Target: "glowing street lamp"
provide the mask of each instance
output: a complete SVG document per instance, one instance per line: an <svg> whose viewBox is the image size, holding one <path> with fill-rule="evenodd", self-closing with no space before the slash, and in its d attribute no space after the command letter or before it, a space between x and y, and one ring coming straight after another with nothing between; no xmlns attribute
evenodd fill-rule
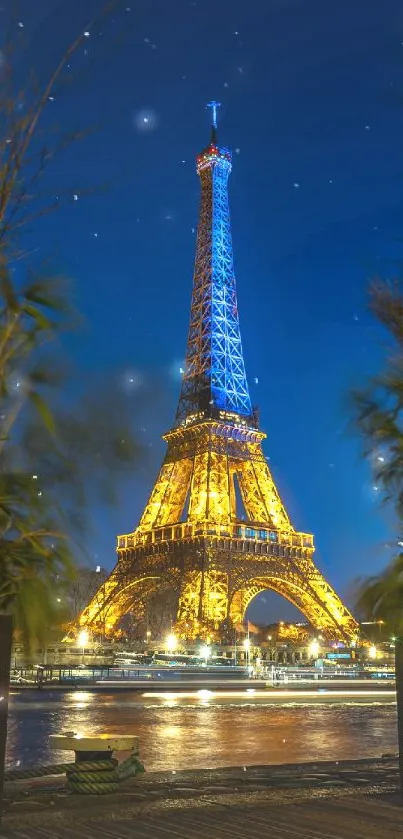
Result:
<svg viewBox="0 0 403 839"><path fill-rule="evenodd" d="M309 646L309 651L311 655L312 658L317 658L319 653L319 649L320 649L318 641L316 639L312 640L312 641Z"/></svg>
<svg viewBox="0 0 403 839"><path fill-rule="evenodd" d="M177 645L177 638L172 634L171 634L167 637L166 642L166 649L171 653L176 649Z"/></svg>
<svg viewBox="0 0 403 839"><path fill-rule="evenodd" d="M77 644L82 650L82 663L84 663L85 648L88 643L89 639L89 634L87 630L83 629L78 633L77 640Z"/></svg>
<svg viewBox="0 0 403 839"><path fill-rule="evenodd" d="M77 638L77 645L80 647L85 648L89 640L89 634L87 630L81 630L78 635Z"/></svg>
<svg viewBox="0 0 403 839"><path fill-rule="evenodd" d="M200 649L200 657L205 659L205 665L207 665L207 661L211 653L211 648L207 645L203 645Z"/></svg>
<svg viewBox="0 0 403 839"><path fill-rule="evenodd" d="M246 653L247 663L248 668L249 668L250 662L250 638L248 637L244 639L243 645Z"/></svg>

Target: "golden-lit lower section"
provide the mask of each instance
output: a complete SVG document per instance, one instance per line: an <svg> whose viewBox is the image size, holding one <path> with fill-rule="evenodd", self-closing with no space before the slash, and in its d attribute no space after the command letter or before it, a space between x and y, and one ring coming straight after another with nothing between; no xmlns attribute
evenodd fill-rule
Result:
<svg viewBox="0 0 403 839"><path fill-rule="evenodd" d="M294 531L281 500L262 450L264 434L254 429L218 420L201 421L197 417L193 425L186 422L165 436L168 446L167 454L137 529L132 533L118 538L118 564L80 617L80 626L89 626L107 635L114 632L121 618L130 611L140 618L147 609L148 599L158 591L177 590L178 602L176 632L186 638L219 638L225 628L242 623L247 606L255 595L266 589L273 589L294 604L314 627L331 637L349 639L357 636L358 624L313 563L313 536Z"/></svg>

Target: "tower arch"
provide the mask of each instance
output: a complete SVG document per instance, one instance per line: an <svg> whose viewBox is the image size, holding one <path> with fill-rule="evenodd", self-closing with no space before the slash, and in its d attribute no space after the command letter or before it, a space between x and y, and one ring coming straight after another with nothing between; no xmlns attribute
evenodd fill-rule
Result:
<svg viewBox="0 0 403 839"><path fill-rule="evenodd" d="M108 636L113 635L117 625L124 616L133 611L140 621L144 616L148 603L155 594L165 591L178 591L178 581L167 575L163 578L159 575L144 576L140 578L113 579L113 574L100 588L91 602L80 616L80 626L91 628L93 632Z"/></svg>
<svg viewBox="0 0 403 839"><path fill-rule="evenodd" d="M302 579L299 584L295 580L291 580L268 573L264 576L249 579L233 592L229 608L229 616L232 622L236 625L244 622L246 611L254 597L265 591L270 590L280 595L300 611L307 620L311 624L318 630L322 630L333 636L344 636L343 628L338 615L332 614L332 610L317 596L308 583L304 585Z"/></svg>

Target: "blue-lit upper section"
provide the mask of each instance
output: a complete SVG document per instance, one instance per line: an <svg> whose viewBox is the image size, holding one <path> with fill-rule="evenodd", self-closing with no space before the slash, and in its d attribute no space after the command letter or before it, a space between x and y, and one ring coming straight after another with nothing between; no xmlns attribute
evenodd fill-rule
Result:
<svg viewBox="0 0 403 839"><path fill-rule="evenodd" d="M181 424L204 418L219 418L238 421L248 425L255 425L245 371L239 325L228 198L228 178L232 165L232 152L216 143L216 109L219 103L211 103L213 119L212 141L197 157L197 169L201 182L201 202L198 228L190 323L184 373L176 423Z"/></svg>

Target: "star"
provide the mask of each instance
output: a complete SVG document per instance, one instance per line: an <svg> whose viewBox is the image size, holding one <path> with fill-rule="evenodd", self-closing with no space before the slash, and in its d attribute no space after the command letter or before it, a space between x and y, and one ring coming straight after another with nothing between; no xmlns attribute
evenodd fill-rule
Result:
<svg viewBox="0 0 403 839"><path fill-rule="evenodd" d="M159 120L157 115L155 111L151 109L144 108L138 112L133 115L133 121L135 126L139 131L144 132L150 132L154 130L158 125Z"/></svg>

